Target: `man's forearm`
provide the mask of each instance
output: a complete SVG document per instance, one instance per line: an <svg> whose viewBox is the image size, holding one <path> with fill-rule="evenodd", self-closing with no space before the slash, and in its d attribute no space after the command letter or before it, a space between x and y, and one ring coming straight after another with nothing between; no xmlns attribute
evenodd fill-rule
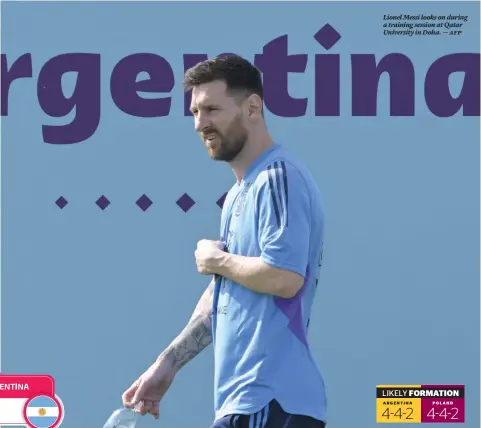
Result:
<svg viewBox="0 0 481 428"><path fill-rule="evenodd" d="M199 301L188 324L184 329L158 358L168 358L175 372L176 372L189 362L212 342L212 304L214 285L214 280L212 280Z"/></svg>
<svg viewBox="0 0 481 428"><path fill-rule="evenodd" d="M215 272L221 276L227 278L252 290L261 293L269 294L286 298L293 297L301 287L303 282L303 277L293 272L291 272L271 266L266 263L259 257L250 257L226 253L222 253L215 268Z"/></svg>

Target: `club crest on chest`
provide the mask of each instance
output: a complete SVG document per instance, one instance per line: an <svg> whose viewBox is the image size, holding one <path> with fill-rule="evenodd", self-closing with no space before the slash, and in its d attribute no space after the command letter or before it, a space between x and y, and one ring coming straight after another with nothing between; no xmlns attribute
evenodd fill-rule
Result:
<svg viewBox="0 0 481 428"><path fill-rule="evenodd" d="M234 211L234 215L237 217L243 212L245 205L247 197L248 192L250 187L250 183L245 183L244 189L242 191L238 198Z"/></svg>

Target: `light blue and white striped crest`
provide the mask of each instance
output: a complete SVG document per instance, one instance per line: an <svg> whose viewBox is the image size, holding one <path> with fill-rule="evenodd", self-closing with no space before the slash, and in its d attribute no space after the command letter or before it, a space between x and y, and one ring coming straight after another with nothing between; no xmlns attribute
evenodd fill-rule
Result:
<svg viewBox="0 0 481 428"><path fill-rule="evenodd" d="M60 410L56 402L52 398L45 396L38 396L30 401L26 409L26 418L31 425L37 428L48 428L53 426L59 418Z"/></svg>

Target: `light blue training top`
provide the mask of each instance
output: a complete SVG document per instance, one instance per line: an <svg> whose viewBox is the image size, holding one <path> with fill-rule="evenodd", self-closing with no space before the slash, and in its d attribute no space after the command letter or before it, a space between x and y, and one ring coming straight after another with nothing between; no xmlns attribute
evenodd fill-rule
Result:
<svg viewBox="0 0 481 428"><path fill-rule="evenodd" d="M259 293L224 278L218 280L214 290L213 339L215 361L214 392L216 420L228 414L252 414L262 411L272 399L276 399L285 411L292 414L307 415L326 422L326 394L323 376L314 359L307 340L307 330L322 257L324 214L320 191L307 169L279 144L275 144L262 154L250 167L243 180L235 183L226 196L221 217L221 240L225 242L230 253L261 258L264 262L281 269L293 271L305 277L303 287L295 297L287 299Z"/></svg>

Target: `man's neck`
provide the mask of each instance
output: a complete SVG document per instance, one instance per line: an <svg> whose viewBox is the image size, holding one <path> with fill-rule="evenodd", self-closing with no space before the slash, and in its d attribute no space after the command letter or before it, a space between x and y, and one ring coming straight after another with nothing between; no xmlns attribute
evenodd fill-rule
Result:
<svg viewBox="0 0 481 428"><path fill-rule="evenodd" d="M247 171L254 161L273 145L274 143L266 129L264 132L260 132L256 135L254 135L247 140L243 149L233 161L229 163L239 183L244 178Z"/></svg>

